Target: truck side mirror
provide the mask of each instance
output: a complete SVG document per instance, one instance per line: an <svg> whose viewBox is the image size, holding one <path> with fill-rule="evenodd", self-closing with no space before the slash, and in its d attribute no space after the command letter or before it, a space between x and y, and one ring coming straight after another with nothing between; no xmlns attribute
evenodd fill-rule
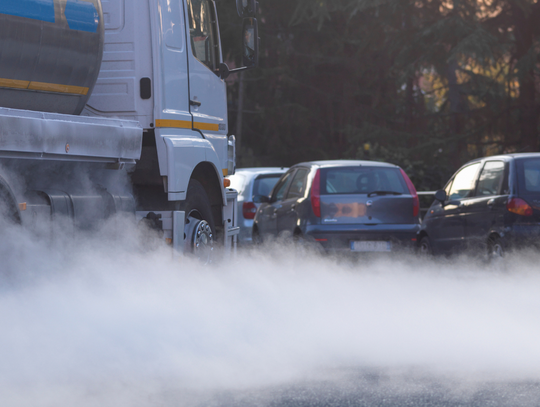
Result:
<svg viewBox="0 0 540 407"><path fill-rule="evenodd" d="M224 63L220 63L219 67L216 71L216 74L222 79L226 79L231 73L235 73L257 67L258 65L259 49L258 26L257 20L254 18L244 18L242 32L243 36L242 43L242 62L243 66L239 68L231 69Z"/></svg>
<svg viewBox="0 0 540 407"><path fill-rule="evenodd" d="M435 199L440 202L443 203L446 201L447 197L446 191L444 190L437 190L435 194Z"/></svg>
<svg viewBox="0 0 540 407"><path fill-rule="evenodd" d="M236 0L237 10L239 16L243 18L246 17L252 17L256 15L258 4L257 0Z"/></svg>
<svg viewBox="0 0 540 407"><path fill-rule="evenodd" d="M259 45L258 30L258 26L256 18L244 18L242 31L243 35L243 65L248 68L256 67L258 64Z"/></svg>

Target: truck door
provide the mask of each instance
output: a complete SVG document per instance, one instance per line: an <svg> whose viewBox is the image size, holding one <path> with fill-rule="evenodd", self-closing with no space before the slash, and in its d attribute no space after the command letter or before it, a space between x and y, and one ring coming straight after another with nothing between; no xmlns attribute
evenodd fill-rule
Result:
<svg viewBox="0 0 540 407"><path fill-rule="evenodd" d="M227 109L226 90L225 82L216 74L221 60L221 53L219 33L215 5L212 0L187 0L187 8L186 13L189 31L189 46L191 50L188 54L190 112L193 118L193 128L198 130L213 143L217 153L222 162L226 162Z"/></svg>

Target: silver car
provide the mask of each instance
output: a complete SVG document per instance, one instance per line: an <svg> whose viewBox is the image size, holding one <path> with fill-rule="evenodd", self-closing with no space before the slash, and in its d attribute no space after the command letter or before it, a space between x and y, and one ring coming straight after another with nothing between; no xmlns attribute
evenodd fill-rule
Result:
<svg viewBox="0 0 540 407"><path fill-rule="evenodd" d="M258 209L261 195L268 198L274 186L281 176L289 168L279 167L261 167L259 168L245 168L237 169L235 174L227 177L231 182L230 187L238 190L238 212L240 232L238 238L238 244L248 244L252 243L252 238L253 220Z"/></svg>
<svg viewBox="0 0 540 407"><path fill-rule="evenodd" d="M417 232L420 230L419 201L415 187L402 169L396 165L372 161L344 160L303 162L290 168L276 184L270 197L263 199L254 221L253 237L256 242L263 241L270 236L287 235L302 241L309 241L319 248L331 252L391 252L404 249L411 251L415 249Z"/></svg>

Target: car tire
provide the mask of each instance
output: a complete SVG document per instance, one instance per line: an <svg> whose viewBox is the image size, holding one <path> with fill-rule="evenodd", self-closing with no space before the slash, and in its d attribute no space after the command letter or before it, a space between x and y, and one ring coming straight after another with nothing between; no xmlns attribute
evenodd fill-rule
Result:
<svg viewBox="0 0 540 407"><path fill-rule="evenodd" d="M433 255L433 251L431 241L429 237L428 236L424 236L420 241L418 248L418 253L423 256L429 256Z"/></svg>
<svg viewBox="0 0 540 407"><path fill-rule="evenodd" d="M488 261L498 261L503 259L505 255L506 250L503 242L501 238L497 236L491 236L488 241L487 249Z"/></svg>
<svg viewBox="0 0 540 407"><path fill-rule="evenodd" d="M313 253L320 255L324 254L324 250L320 243L315 240L312 236L307 236L300 234L294 234L292 240L293 244L297 251L305 252L305 251Z"/></svg>
<svg viewBox="0 0 540 407"><path fill-rule="evenodd" d="M252 241L253 245L258 246L262 244L262 238L257 228L254 228L252 234Z"/></svg>

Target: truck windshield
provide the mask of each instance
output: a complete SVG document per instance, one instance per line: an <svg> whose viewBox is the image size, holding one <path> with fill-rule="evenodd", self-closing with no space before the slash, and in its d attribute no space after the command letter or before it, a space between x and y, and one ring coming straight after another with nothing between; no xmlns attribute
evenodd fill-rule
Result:
<svg viewBox="0 0 540 407"><path fill-rule="evenodd" d="M188 7L190 38L193 55L201 62L213 71L217 69L217 56L218 54L216 44L216 31L213 5L210 0L187 0Z"/></svg>

